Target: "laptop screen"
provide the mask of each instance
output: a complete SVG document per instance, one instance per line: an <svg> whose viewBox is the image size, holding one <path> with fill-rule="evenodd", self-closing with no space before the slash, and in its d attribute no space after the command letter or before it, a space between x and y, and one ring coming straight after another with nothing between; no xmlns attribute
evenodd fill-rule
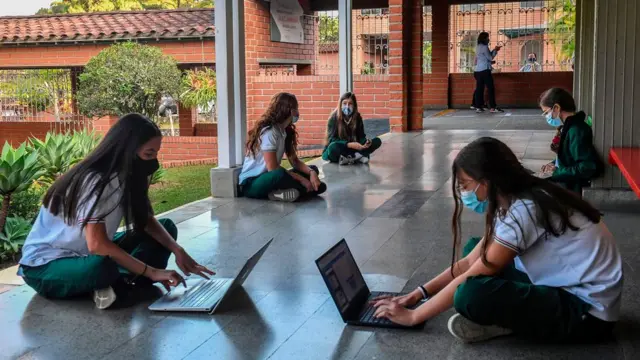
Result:
<svg viewBox="0 0 640 360"><path fill-rule="evenodd" d="M364 291L369 292L364 279L349 249L345 240L341 240L340 242L321 257L316 262L321 273L326 282L330 292L333 297L340 312L343 313L347 310L357 296Z"/></svg>

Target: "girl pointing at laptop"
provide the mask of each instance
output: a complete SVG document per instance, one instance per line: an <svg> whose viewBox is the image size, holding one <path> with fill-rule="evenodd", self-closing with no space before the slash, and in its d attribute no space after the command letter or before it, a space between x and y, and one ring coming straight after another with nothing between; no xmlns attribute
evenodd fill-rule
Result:
<svg viewBox="0 0 640 360"><path fill-rule="evenodd" d="M452 226L454 234L453 254L455 259L460 242L460 216L463 206L486 216L484 238L472 238L463 249L463 257L436 277L407 295L376 300L376 317L384 317L403 325L413 325L430 319L453 307L458 312L449 319L448 328L454 336L466 342L474 342L514 333L539 340L558 341L599 341L607 338L619 317L623 282L623 273L620 253L612 235L603 223L599 211L573 193L545 180L530 175L514 154L504 143L492 138L480 138L462 149L453 163L452 170L455 207ZM414 310L406 309L423 299L429 299Z"/></svg>
<svg viewBox="0 0 640 360"><path fill-rule="evenodd" d="M103 309L110 307L116 299L125 296L133 286L148 286L158 281L167 289L185 282L177 271L166 269L170 255L175 255L177 265L186 275L195 274L206 277L215 273L194 261L177 242L177 227L168 219L156 220L148 196L149 178L159 167L157 156L163 139L159 129L150 119L138 114L130 114L121 118L109 131L103 140L91 154L56 181L45 195L43 205L23 248L19 271L25 282L39 294L49 298L66 298L92 293L97 307ZM116 233L123 220L132 230Z"/></svg>

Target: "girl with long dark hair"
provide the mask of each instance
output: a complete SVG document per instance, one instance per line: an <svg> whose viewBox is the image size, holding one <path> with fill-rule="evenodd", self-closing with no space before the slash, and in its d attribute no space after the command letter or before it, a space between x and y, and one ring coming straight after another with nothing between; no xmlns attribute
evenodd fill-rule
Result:
<svg viewBox="0 0 640 360"><path fill-rule="evenodd" d="M495 91L495 87L492 75L492 64L495 63L494 59L501 48L500 46L496 46L493 50L489 50L489 33L483 32L479 34L477 41L476 54L476 63L474 73L474 77L476 80L476 88L474 94L474 102L473 106L476 110L476 112L484 112L484 93L485 85L488 89L490 112L495 113L504 111L496 105Z"/></svg>
<svg viewBox="0 0 640 360"><path fill-rule="evenodd" d="M352 164L356 162L365 163L369 162L370 155L380 147L383 142L378 138L368 139L365 133L363 121L358 109L356 95L349 91L341 96L336 109L332 114L328 122L326 145L322 155L323 160L345 165Z"/></svg>
<svg viewBox="0 0 640 360"><path fill-rule="evenodd" d="M282 92L273 96L267 109L253 128L249 131L246 149L247 153L239 179L241 190L245 197L290 202L296 201L302 196L318 195L326 191L326 185L319 180L319 169L315 166L308 166L297 156L297 133L295 125L299 118L298 101L294 95ZM280 166L285 152L289 162L293 166L293 170L287 170Z"/></svg>
<svg viewBox="0 0 640 360"><path fill-rule="evenodd" d="M623 277L621 256L612 235L602 222L600 212L571 192L543 179L531 175L520 163L515 155L504 143L492 138L480 138L462 149L452 164L452 184L455 206L452 223L453 237L452 265L435 278L405 296L377 300L377 317L385 317L400 324L411 325L427 320L453 307L458 312L449 319L449 330L456 337L469 343L513 333L549 341L600 341L609 336L620 314ZM483 238L472 238L463 249L463 259L456 261L461 238L460 216L464 206L476 212L485 214L485 229ZM406 309L423 299L429 299L414 310Z"/></svg>
<svg viewBox="0 0 640 360"><path fill-rule="evenodd" d="M96 306L100 309L107 308L134 286L147 286L155 282L161 283L167 290L185 281L178 272L166 269L169 256L174 253L178 267L187 275L196 274L205 277L214 273L194 260L177 243L177 228L171 220L155 220L148 194L150 176L160 167L157 158L162 138L161 132L151 120L139 114L130 114L121 118L109 131L95 150L56 181L44 196L43 205L23 248L19 272L27 284L40 294L50 298L64 298L93 293ZM116 233L123 219L128 231Z"/></svg>
<svg viewBox="0 0 640 360"><path fill-rule="evenodd" d="M553 88L544 92L540 99L540 106L548 124L556 128L560 128L560 138L557 147L557 157L555 163L546 165L542 168L543 172L550 173L550 180L558 183L581 196L583 187L589 186L591 181L603 172L604 165L593 144L593 136L591 128L585 121L587 117L585 113L577 110L575 102L571 94L566 90L559 88Z"/></svg>

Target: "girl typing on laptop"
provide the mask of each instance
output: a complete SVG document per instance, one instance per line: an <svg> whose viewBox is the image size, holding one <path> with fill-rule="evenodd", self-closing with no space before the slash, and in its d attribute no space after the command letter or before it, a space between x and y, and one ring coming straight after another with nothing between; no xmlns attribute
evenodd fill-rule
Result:
<svg viewBox="0 0 640 360"><path fill-rule="evenodd" d="M462 149L454 161L452 168L455 208L452 227L454 234L453 248L454 260L460 244L460 217L462 205L476 212L486 214L484 238L472 238L463 249L463 257L436 277L405 296L376 300L376 316L385 317L398 324L410 325L425 321L453 307L458 312L449 319L449 330L456 337L468 343L514 333L548 341L597 341L607 338L619 316L623 277L621 257L612 235L602 222L600 212L573 193L552 183L529 174L506 144L492 138L480 138ZM422 299L429 299L413 311L407 308Z"/></svg>
<svg viewBox="0 0 640 360"><path fill-rule="evenodd" d="M67 298L93 292L96 305L99 309L109 308L117 298L126 295L133 285L145 286L159 281L167 290L185 281L178 272L166 269L169 256L174 253L179 268L187 275L196 274L205 277L214 273L198 263L176 242L177 228L171 220L155 220L148 196L149 178L160 167L157 158L163 136L157 126L147 118L138 114L130 114L123 117L111 128L97 148L82 161L54 182L44 198L43 205L23 248L19 272L27 284L41 295L51 298ZM116 233L124 218L129 231Z"/></svg>

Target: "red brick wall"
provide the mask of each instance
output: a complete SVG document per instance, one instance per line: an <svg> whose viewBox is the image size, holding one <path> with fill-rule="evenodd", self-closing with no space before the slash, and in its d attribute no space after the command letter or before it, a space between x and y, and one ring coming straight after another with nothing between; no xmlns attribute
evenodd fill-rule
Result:
<svg viewBox="0 0 640 360"><path fill-rule="evenodd" d="M213 137L183 137L179 136L175 137L170 137L168 136L163 138L162 146L159 155L160 162L189 161L203 159L217 159L217 138Z"/></svg>
<svg viewBox="0 0 640 360"><path fill-rule="evenodd" d="M14 47L8 46L0 47L0 67L7 68L42 67L64 67L83 66L94 56L111 44L102 44L98 45L70 45ZM186 64L192 63L197 64L215 62L214 45L214 40L201 41L161 42L149 44L161 48L165 54L170 55L179 63Z"/></svg>
<svg viewBox="0 0 640 360"><path fill-rule="evenodd" d="M496 101L499 106L508 107L537 107L540 95L546 90L552 87L560 87L571 91L573 87L573 72L544 72L542 73L499 73L493 74L496 90ZM451 106L455 108L464 108L470 106L473 93L475 89L475 81L472 74L450 74L451 86Z"/></svg>
<svg viewBox="0 0 640 360"><path fill-rule="evenodd" d="M297 96L301 115L300 120L297 124L300 146L323 145L325 136L327 120L338 104L340 95L339 90L339 81L337 77L309 77L293 77L287 82L275 82L264 78L252 83L248 83L247 95L255 99L248 106L247 114L248 130L252 127L265 110L272 96L281 91L291 92ZM387 118L389 114L388 104L389 100L389 84L387 76L365 76L355 75L354 80L354 88L358 101L359 110L364 118ZM375 79L376 81L365 81Z"/></svg>
<svg viewBox="0 0 640 360"><path fill-rule="evenodd" d="M38 122L0 122L0 150L5 143L8 142L15 147L28 140L29 138L34 137L41 139L45 138L47 133L51 131L56 132L71 130L75 128L80 129L82 124L78 123L66 124L64 123Z"/></svg>
<svg viewBox="0 0 640 360"><path fill-rule="evenodd" d="M448 26L449 18L449 5L445 3L432 4L432 22L431 26L432 38L432 72L428 74L424 74L422 97L424 107L429 108L446 108L448 105L448 84L449 70L448 66L449 58Z"/></svg>
<svg viewBox="0 0 640 360"><path fill-rule="evenodd" d="M198 123L196 124L195 125L195 136L200 136L217 137L217 124L215 123Z"/></svg>

